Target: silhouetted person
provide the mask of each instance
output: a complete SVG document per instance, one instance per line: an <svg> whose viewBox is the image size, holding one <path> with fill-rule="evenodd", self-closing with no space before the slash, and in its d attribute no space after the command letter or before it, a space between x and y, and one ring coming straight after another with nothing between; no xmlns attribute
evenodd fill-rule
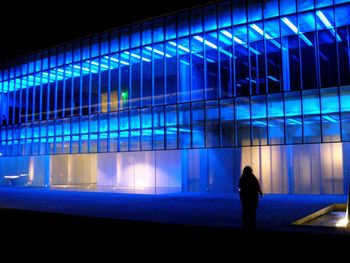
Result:
<svg viewBox="0 0 350 263"><path fill-rule="evenodd" d="M3 115L2 120L2 126L5 126L6 124L6 117L7 116Z"/></svg>
<svg viewBox="0 0 350 263"><path fill-rule="evenodd" d="M244 229L255 229L256 225L256 213L258 202L259 194L262 198L262 193L259 182L253 173L251 166L246 166L244 169L239 181L239 193L242 206L242 221Z"/></svg>

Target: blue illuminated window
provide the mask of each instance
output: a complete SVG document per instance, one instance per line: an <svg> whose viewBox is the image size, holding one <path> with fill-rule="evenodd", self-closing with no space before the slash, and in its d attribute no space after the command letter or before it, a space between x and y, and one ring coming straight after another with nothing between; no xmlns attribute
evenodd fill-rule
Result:
<svg viewBox="0 0 350 263"><path fill-rule="evenodd" d="M1 155L61 154L120 151L145 151L152 150L290 144L350 141L349 129L350 117L349 103L350 67L350 10L349 1L312 0L304 1L254 1L226 0L117 29L97 35L70 42L17 59L1 66L0 81Z"/></svg>

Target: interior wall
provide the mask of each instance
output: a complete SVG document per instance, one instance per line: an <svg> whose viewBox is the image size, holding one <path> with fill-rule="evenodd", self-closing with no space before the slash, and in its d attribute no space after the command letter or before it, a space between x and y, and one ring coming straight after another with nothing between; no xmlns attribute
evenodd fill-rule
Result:
<svg viewBox="0 0 350 263"><path fill-rule="evenodd" d="M131 152L88 154L50 155L12 157L0 157L0 183L4 185L53 186L65 185L70 186L80 186L93 185L100 187L130 189L134 192L138 189L143 189L145 193L194 192L237 193L238 181L244 166L250 165L261 184L264 193L288 194L342 194L347 193L349 186L350 164L349 160L350 152L350 143L326 143L324 144L309 144L229 148L222 148ZM18 180L10 181L4 177L18 174L29 174Z"/></svg>

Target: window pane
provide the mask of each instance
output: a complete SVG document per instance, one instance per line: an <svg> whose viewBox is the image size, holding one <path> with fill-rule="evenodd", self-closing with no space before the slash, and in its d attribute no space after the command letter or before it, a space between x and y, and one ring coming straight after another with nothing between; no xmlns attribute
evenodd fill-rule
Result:
<svg viewBox="0 0 350 263"><path fill-rule="evenodd" d="M299 14L299 30L304 33L299 33L299 39L301 54L303 89L313 89L319 87L317 80L317 72L315 50L315 18L314 13L308 13L304 14Z"/></svg>
<svg viewBox="0 0 350 263"><path fill-rule="evenodd" d="M165 103L168 104L172 104L176 103L177 99L177 69L176 46L177 46L175 42L171 41L166 44L166 52L169 56L165 56L166 62L166 86Z"/></svg>
<svg viewBox="0 0 350 263"><path fill-rule="evenodd" d="M283 85L284 91L299 90L301 89L300 57L299 46L299 41L298 36L293 30L297 22L297 18L294 16L287 17L283 17L280 24L281 26L281 47L282 52L281 53L282 69Z"/></svg>
<svg viewBox="0 0 350 263"><path fill-rule="evenodd" d="M163 44L156 44L158 45L154 45L153 49L154 71L154 105L163 105L164 103L164 63L165 57L167 57L171 55L165 53Z"/></svg>
<svg viewBox="0 0 350 263"><path fill-rule="evenodd" d="M269 143L272 144L283 144L284 142L284 124L283 99L283 95L281 94L271 94L273 95L268 95L268 125Z"/></svg>
<svg viewBox="0 0 350 263"><path fill-rule="evenodd" d="M207 60L206 63L206 71L207 69L206 76L207 85L206 90L206 99L217 99L219 96L219 88L218 67L219 69L218 62L218 51L217 42L218 40L217 33L216 31L211 33L205 34L205 40L198 38L194 41L204 42L205 52Z"/></svg>
<svg viewBox="0 0 350 263"><path fill-rule="evenodd" d="M178 117L179 125L179 147L182 148L190 148L191 144L191 129L190 125L191 123L190 104L180 104L179 107L179 119Z"/></svg>
<svg viewBox="0 0 350 263"><path fill-rule="evenodd" d="M228 146L235 146L235 140L234 109L234 99L228 99L226 100L222 100L221 103L220 111L221 123L221 129L222 145L223 147Z"/></svg>
<svg viewBox="0 0 350 263"><path fill-rule="evenodd" d="M198 40L193 40L191 44L192 56L192 68L191 75L192 73L191 82L191 99L192 101L199 100L203 100L204 98L204 61L203 42L197 41ZM196 37L200 39L202 39L202 35L198 35L194 37Z"/></svg>
<svg viewBox="0 0 350 263"><path fill-rule="evenodd" d="M166 106L166 112L165 110L166 118L166 149L176 149L177 147L177 131L178 133L177 126L177 105L169 105L171 106Z"/></svg>
<svg viewBox="0 0 350 263"><path fill-rule="evenodd" d="M248 97L245 97L241 98L237 98L236 103L236 112L237 132L237 146L243 146L250 145L250 102Z"/></svg>
<svg viewBox="0 0 350 263"><path fill-rule="evenodd" d="M204 108L204 102L197 102L192 104L192 133L193 138L192 139L192 147L195 148L201 148L205 147L205 139L204 141L205 135L205 129Z"/></svg>
<svg viewBox="0 0 350 263"><path fill-rule="evenodd" d="M219 115L219 106L217 101L210 101L206 103L206 146L209 147L216 147L220 146L220 136Z"/></svg>
<svg viewBox="0 0 350 263"><path fill-rule="evenodd" d="M244 26L234 28L233 34L234 44L234 53L237 58L235 58L235 80L236 96L245 96L250 94L249 77L249 62L248 64L249 58L247 40L247 28L248 27Z"/></svg>
<svg viewBox="0 0 350 263"><path fill-rule="evenodd" d="M255 145L266 145L267 143L267 130L266 109L266 96L256 96L251 98L252 116L252 140L253 138L252 144Z"/></svg>
<svg viewBox="0 0 350 263"><path fill-rule="evenodd" d="M225 29L220 31L219 36L219 40L218 44L219 44L220 65L221 95L220 97L223 98L231 97L234 95L233 90L233 66L234 60L233 62L232 39L232 33L231 29Z"/></svg>
<svg viewBox="0 0 350 263"><path fill-rule="evenodd" d="M164 149L164 123L165 119L164 118L164 107L162 106L158 107L154 107L153 110L153 149Z"/></svg>
<svg viewBox="0 0 350 263"><path fill-rule="evenodd" d="M334 20L333 9L317 10L316 13L316 17L318 33L319 49L320 73L321 87L329 87L334 86L338 84L338 72L337 55L336 42L341 42L342 40L339 35L335 32L334 25Z"/></svg>

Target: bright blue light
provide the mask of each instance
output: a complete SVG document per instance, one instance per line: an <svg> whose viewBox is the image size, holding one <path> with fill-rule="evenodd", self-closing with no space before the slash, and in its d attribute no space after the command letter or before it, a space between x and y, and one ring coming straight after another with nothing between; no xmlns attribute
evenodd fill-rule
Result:
<svg viewBox="0 0 350 263"><path fill-rule="evenodd" d="M156 53L163 56L165 55L167 58L171 58L172 56L168 54L166 54L163 52L157 49L150 47L146 47L146 49L147 49L154 52L155 53Z"/></svg>
<svg viewBox="0 0 350 263"><path fill-rule="evenodd" d="M279 48L281 48L281 45L277 42L274 40L273 39L271 36L266 33L264 33L262 29L255 24L251 24L250 26L257 32L262 36L263 36L267 39L271 41L271 43L272 43Z"/></svg>
<svg viewBox="0 0 350 263"><path fill-rule="evenodd" d="M188 53L190 52L190 49L187 48L172 41L167 42L171 45L176 47L176 46L180 49Z"/></svg>
<svg viewBox="0 0 350 263"><path fill-rule="evenodd" d="M140 58L142 57L136 54L132 53L126 51L125 53L124 51L125 54L130 55L135 58L140 59L141 59L146 62L151 62L151 60L147 58L144 57Z"/></svg>
<svg viewBox="0 0 350 263"><path fill-rule="evenodd" d="M276 78L272 76L267 76L268 78L275 82L279 82L280 81Z"/></svg>
<svg viewBox="0 0 350 263"><path fill-rule="evenodd" d="M342 40L338 34L337 35L333 27L329 21L323 13L323 12L319 10L315 12L317 13L316 14L320 19L326 27L328 29L329 29L332 34L337 40L337 41L341 42Z"/></svg>
<svg viewBox="0 0 350 263"><path fill-rule="evenodd" d="M237 43L244 46L244 47L248 48L248 45L246 44L240 39L235 36L234 36L229 32L226 30L221 30L220 32L224 35L231 39L232 39ZM250 51L257 55L261 55L261 53L255 49L250 47ZM275 42L274 44L278 46L280 49L280 45L276 42L277 41L271 40ZM230 54L231 56L233 55L231 54Z"/></svg>
<svg viewBox="0 0 350 263"><path fill-rule="evenodd" d="M232 39L232 34L226 30L221 30L220 32L224 35L231 39Z"/></svg>
<svg viewBox="0 0 350 263"><path fill-rule="evenodd" d="M262 36L263 36L267 39L272 39L272 37L266 33L264 33L262 29L255 24L251 24L250 26L257 32Z"/></svg>
<svg viewBox="0 0 350 263"><path fill-rule="evenodd" d="M313 46L313 45L307 37L301 32L299 30L287 17L284 17L280 19L296 34L299 35L301 39L303 39L305 43L309 46Z"/></svg>
<svg viewBox="0 0 350 263"><path fill-rule="evenodd" d="M332 123L338 123L338 121L331 117L327 115L323 115L325 116L322 116L322 118Z"/></svg>
<svg viewBox="0 0 350 263"><path fill-rule="evenodd" d="M294 119L289 118L285 121L287 121L287 123L295 124L302 125L301 121L296 120Z"/></svg>
<svg viewBox="0 0 350 263"><path fill-rule="evenodd" d="M225 50L221 48L220 47L219 51L224 54L232 58L234 56L232 54ZM212 63L216 62L214 61L212 61ZM209 58L208 60L210 63L211 61L209 61Z"/></svg>
<svg viewBox="0 0 350 263"><path fill-rule="evenodd" d="M202 37L198 36L194 36L193 38L203 43L203 42L208 46L214 49L217 49L218 48L217 45L216 45L211 42L207 40L204 40Z"/></svg>

